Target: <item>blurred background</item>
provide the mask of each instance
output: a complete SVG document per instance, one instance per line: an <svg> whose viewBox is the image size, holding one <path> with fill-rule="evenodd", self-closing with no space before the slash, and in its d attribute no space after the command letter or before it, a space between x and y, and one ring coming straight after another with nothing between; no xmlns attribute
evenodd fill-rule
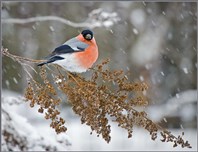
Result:
<svg viewBox="0 0 198 152"><path fill-rule="evenodd" d="M107 58L111 60L109 67L111 69L120 69L130 72L130 81L145 81L149 86L147 93L149 100L149 105L146 109L150 118L161 124L162 126L173 129L176 133L186 129L186 136L190 143L194 144L194 150L196 150L197 136L197 48L197 3L183 2L126 2L118 2L2 2L1 16L2 24L2 43L3 47L8 48L11 53L22 56L34 59L41 59L48 54L56 47L72 37L78 35L81 30L88 27L94 31L95 36L99 49L99 58L96 64ZM164 143L150 141L149 134L137 128L137 132L132 139L128 139L125 132L115 126L112 130L112 144L107 144L101 139L89 134L91 130L88 126L81 125L78 117L72 111L68 103L64 103L60 106L63 117L68 123L68 133L71 143L67 148L71 150L153 150L183 150L181 149L172 149L171 145ZM19 64L6 57L2 57L2 87L3 91L2 96L5 98L14 94L23 95L26 85L26 74ZM58 16L75 23L90 23L90 27L74 26L67 25L57 21L38 21L25 24L6 23L6 19L13 18L18 18L23 19L41 16ZM44 118L33 109L27 108L28 104L24 104L18 108L14 108L19 114L25 116L34 127L36 123L38 131L47 129L48 125L42 125ZM93 26L99 19L99 23L105 21L93 16L94 10L99 11L106 20L105 24L100 24L97 26ZM142 138L149 142L143 143ZM34 71L29 71L34 75ZM87 72L84 76L88 76Z"/></svg>

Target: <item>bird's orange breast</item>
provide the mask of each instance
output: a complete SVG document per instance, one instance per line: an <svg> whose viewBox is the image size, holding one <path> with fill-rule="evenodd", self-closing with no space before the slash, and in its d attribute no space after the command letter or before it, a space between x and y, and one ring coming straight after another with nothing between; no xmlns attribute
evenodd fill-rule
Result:
<svg viewBox="0 0 198 152"><path fill-rule="evenodd" d="M92 67L92 66L96 61L98 57L98 48L96 42L94 38L90 41L89 41L82 39L82 37L80 36L78 37L76 37L80 40L88 44L89 46L84 50L86 51L80 52L79 52L75 54L76 58L81 66L87 69L88 68Z"/></svg>

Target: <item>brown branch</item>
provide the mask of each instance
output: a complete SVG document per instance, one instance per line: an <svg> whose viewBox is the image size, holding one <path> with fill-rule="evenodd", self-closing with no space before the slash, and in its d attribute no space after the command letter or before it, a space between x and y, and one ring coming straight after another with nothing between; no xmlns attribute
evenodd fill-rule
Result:
<svg viewBox="0 0 198 152"><path fill-rule="evenodd" d="M16 61L22 61L20 62L24 61L34 63L38 63L46 61L47 60L37 60L28 58L15 55L14 55L10 53L9 52L7 48L2 48L1 50L2 54L10 58L11 58Z"/></svg>
<svg viewBox="0 0 198 152"><path fill-rule="evenodd" d="M92 131L96 131L98 135L102 135L102 138L108 142L110 142L111 138L110 134L111 130L108 123L110 119L106 115L116 119L114 121L118 123L118 126L128 131L128 138L132 137L133 125L136 125L142 127L150 132L151 138L154 141L157 137L157 133L160 132L163 139L160 140L163 142L170 142L174 143L173 147L180 145L184 147L192 148L191 147L187 140L185 143L182 137L184 133L180 136L176 137L170 132L148 118L145 111L138 112L135 108L135 106L144 106L148 103L141 93L149 87L144 83L134 83L130 82L121 70L113 71L103 69L104 65L110 61L108 60L91 68L93 72L91 78L87 80L80 75L75 76L67 71L64 70L69 77L67 78L62 75L58 66L54 65L58 71L57 73L53 71L53 80L49 80L46 68L46 66L41 67L39 74L43 81L43 84L33 81L29 82L26 91L25 96L30 102L30 106L32 107L36 104L40 105L39 112L42 113L46 108L45 119L52 119L51 126L57 133L64 132L68 129L62 125L66 122L62 118L58 116L61 113L55 108L61 101L57 95L54 85L66 95L72 107L73 111L81 117L81 122L91 127ZM35 60L10 54L7 49L2 49L3 54L22 64L25 62L37 63L42 61L40 60ZM135 99L130 97L131 93L137 96ZM127 114L123 114L124 110ZM59 82L56 80L62 80ZM101 84L97 82L103 82Z"/></svg>
<svg viewBox="0 0 198 152"><path fill-rule="evenodd" d="M1 48L1 50L2 54L14 60L15 61L16 61L22 65L27 65L23 63L25 62L36 63L38 63L43 62L47 60L40 60L32 59L28 58L15 55L14 55L10 53L9 52L7 48ZM76 85L80 85L80 84L71 73L65 70L65 71L67 74L68 75L78 84ZM25 67L25 70L29 76L30 77L33 79L31 75ZM56 67L57 69L57 64ZM60 73L59 69L58 70ZM29 66L28 64L27 66Z"/></svg>

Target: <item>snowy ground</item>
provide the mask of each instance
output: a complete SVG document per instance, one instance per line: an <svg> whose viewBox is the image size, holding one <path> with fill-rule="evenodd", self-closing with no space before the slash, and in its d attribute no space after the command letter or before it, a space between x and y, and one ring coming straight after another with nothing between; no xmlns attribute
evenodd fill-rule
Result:
<svg viewBox="0 0 198 152"><path fill-rule="evenodd" d="M133 136L130 140L129 138L128 140L126 132L114 125L113 124L111 136L112 134L112 139L110 143L108 145L101 137L97 137L94 133L93 135L89 135L90 130L89 127L80 124L79 120L73 120L75 121L70 121L70 123L68 126L69 129L67 133L71 138L72 146L67 148L69 148L69 150L81 150L85 151L98 150L110 150L115 151L113 150L126 151L193 151L197 151L197 131L195 130L186 129L184 130L185 134L185 139L189 140L193 148L191 149L183 148L179 147L173 148L171 143L163 143L157 139L155 140L157 141L151 141L149 133L141 129L136 128L134 131ZM173 134L177 135L181 134L181 130L171 130Z"/></svg>
<svg viewBox="0 0 198 152"><path fill-rule="evenodd" d="M56 135L49 126L45 125L48 124L44 121L44 118L40 117L38 112L35 112L36 108L32 109L23 101L21 96L10 92L5 92L3 91L1 99L2 109L2 127L2 135L1 150L4 151L63 151L67 150L67 146L70 145L69 139L67 135L68 134L62 134ZM38 121L34 121L34 119L36 120Z"/></svg>
<svg viewBox="0 0 198 152"><path fill-rule="evenodd" d="M59 150L81 150L85 151L98 150L113 150L127 151L125 150L132 151L163 151L197 151L197 130L187 128L183 130L182 129L178 130L171 130L173 134L178 135L183 131L185 132L184 139L189 141L193 149L181 148L179 146L173 149L172 144L168 143L162 143L157 137L156 141L151 141L149 133L144 130L139 128L135 128L133 133L133 137L130 139L127 138L127 132L119 128L114 124L112 124L112 130L111 134L112 138L111 142L108 145L101 137L97 137L95 133L91 135L89 134L91 129L87 126L81 124L79 118L72 112L70 108L62 109L62 115L66 121L66 125L68 129L67 133L62 137L67 140L66 145L57 144L57 140L61 140L62 136L57 136L53 130L49 126L49 122L45 120L42 115L38 113L36 108L30 108L27 103L17 105L11 105L8 109L14 113L18 114L22 117L27 118L28 123L32 126L31 129L35 129L35 134L28 133L29 138L33 135L37 137L39 136L44 137L46 141L50 142L51 145L60 146ZM3 99L10 99L19 95L4 91L2 95ZM30 128L29 126L18 127L19 131L24 131L24 128ZM35 148L32 150L40 150ZM1 123L5 125L5 122ZM17 119L20 120L22 119Z"/></svg>

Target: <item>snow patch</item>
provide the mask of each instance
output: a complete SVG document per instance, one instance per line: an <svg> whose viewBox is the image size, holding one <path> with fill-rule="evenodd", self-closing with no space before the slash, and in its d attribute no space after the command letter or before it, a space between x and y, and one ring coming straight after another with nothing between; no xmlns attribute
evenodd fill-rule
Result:
<svg viewBox="0 0 198 152"><path fill-rule="evenodd" d="M139 79L142 81L144 81L144 77L141 75L140 74Z"/></svg>
<svg viewBox="0 0 198 152"><path fill-rule="evenodd" d="M49 28L51 32L54 32L55 31L53 26L50 26Z"/></svg>
<svg viewBox="0 0 198 152"><path fill-rule="evenodd" d="M133 28L133 33L137 35L139 33L137 29L135 28Z"/></svg>
<svg viewBox="0 0 198 152"><path fill-rule="evenodd" d="M35 119L39 119L36 117L40 114L35 112L31 113L32 110L29 106L29 113L25 115L21 115L17 112L20 111L24 111L24 105L26 104L22 97L19 95L15 93L13 93L9 91L3 91L2 94L2 147L2 151L7 151L8 149L14 151L63 151L67 150L69 145L71 145L69 138L66 134L67 133L56 135L56 134L49 126L49 124L45 125L43 125L43 121L40 122L39 125L32 125L33 122L28 121L27 116L34 115Z"/></svg>
<svg viewBox="0 0 198 152"><path fill-rule="evenodd" d="M165 76L164 72L162 71L160 72L162 76Z"/></svg>
<svg viewBox="0 0 198 152"><path fill-rule="evenodd" d="M184 73L187 74L188 74L188 69L187 68L183 68Z"/></svg>
<svg viewBox="0 0 198 152"><path fill-rule="evenodd" d="M141 9L136 9L132 11L130 16L130 20L133 25L137 28L139 28L140 25L141 27L144 23L146 18L146 16L145 12Z"/></svg>
<svg viewBox="0 0 198 152"><path fill-rule="evenodd" d="M162 12L162 13L165 17L166 13L163 11Z"/></svg>
<svg viewBox="0 0 198 152"><path fill-rule="evenodd" d="M13 80L15 84L18 84L18 80L14 77L13 76Z"/></svg>

